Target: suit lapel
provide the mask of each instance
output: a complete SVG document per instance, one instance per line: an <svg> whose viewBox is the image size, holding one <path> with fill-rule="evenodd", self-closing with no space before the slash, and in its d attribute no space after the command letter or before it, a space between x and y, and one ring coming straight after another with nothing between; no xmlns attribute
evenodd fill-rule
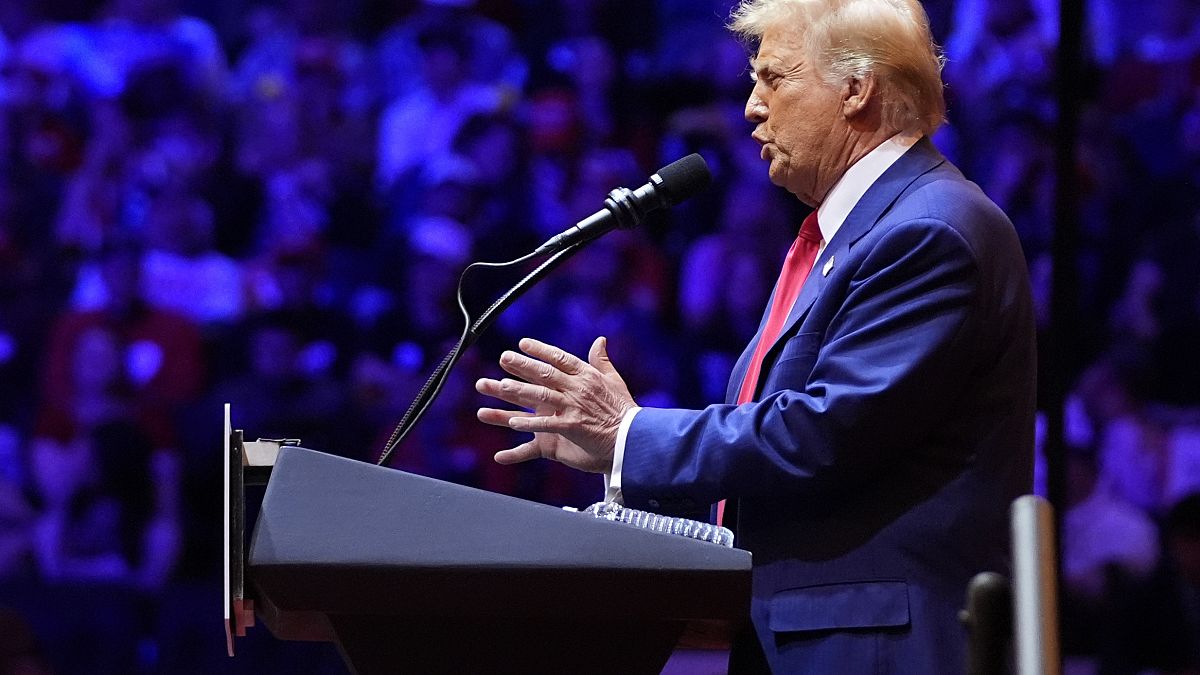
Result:
<svg viewBox="0 0 1200 675"><path fill-rule="evenodd" d="M767 300L766 307L760 319L760 323L754 336L747 345L733 367L727 386L725 403L736 403L741 384L749 367L749 364L756 346L761 339L769 314L770 308L774 301L775 294L778 290L778 280Z"/></svg>
<svg viewBox="0 0 1200 675"><path fill-rule="evenodd" d="M919 177L943 163L945 159L927 138L922 138L881 175L854 207L841 227L819 256L785 322L778 338L764 357L765 365L773 362L775 354L799 321L805 316L827 283L826 267L832 265L835 269L838 259L845 260L851 247L873 227L903 192ZM733 371L727 394L727 402L734 402L754 348L761 336L766 317L765 311L758 332L739 359ZM760 388L767 372L764 368L759 377Z"/></svg>
<svg viewBox="0 0 1200 675"><path fill-rule="evenodd" d="M730 404L736 403L741 384L749 367L749 362L752 356L753 351L761 336L761 327L760 332L751 340L735 364L731 372L726 391L725 403Z"/></svg>

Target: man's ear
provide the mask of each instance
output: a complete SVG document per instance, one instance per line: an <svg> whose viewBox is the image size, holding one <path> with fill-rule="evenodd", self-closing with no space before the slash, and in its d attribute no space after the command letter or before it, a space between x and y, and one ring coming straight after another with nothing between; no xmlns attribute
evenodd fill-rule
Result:
<svg viewBox="0 0 1200 675"><path fill-rule="evenodd" d="M861 118L875 98L878 88L877 79L873 73L868 72L862 75L851 76L846 82L842 90L842 112L846 119L851 121Z"/></svg>

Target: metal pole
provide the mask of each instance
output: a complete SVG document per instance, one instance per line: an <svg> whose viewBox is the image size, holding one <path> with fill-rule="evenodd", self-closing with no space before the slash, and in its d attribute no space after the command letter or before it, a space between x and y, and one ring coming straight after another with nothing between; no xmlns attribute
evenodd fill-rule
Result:
<svg viewBox="0 0 1200 675"><path fill-rule="evenodd" d="M1015 499L1011 509L1013 568L1013 615L1016 675L1060 675L1061 671L1057 605L1057 586L1055 556L1054 510L1046 500L1032 494Z"/></svg>

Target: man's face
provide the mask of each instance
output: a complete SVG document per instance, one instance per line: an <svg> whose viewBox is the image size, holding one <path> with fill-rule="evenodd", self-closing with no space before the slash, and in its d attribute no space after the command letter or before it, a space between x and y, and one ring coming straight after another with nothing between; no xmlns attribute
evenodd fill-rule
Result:
<svg viewBox="0 0 1200 675"><path fill-rule="evenodd" d="M833 155L840 124L844 124L841 96L835 88L827 84L814 69L803 48L803 28L778 24L764 32L757 55L751 62L755 84L746 104L745 118L756 125L752 136L761 146L761 157L770 162L769 175L773 183L790 191L807 204L817 206L831 186L821 184L838 160Z"/></svg>

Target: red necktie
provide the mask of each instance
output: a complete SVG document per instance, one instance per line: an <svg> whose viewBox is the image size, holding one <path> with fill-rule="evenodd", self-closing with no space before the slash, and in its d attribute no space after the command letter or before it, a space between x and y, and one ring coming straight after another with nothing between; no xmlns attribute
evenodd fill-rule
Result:
<svg viewBox="0 0 1200 675"><path fill-rule="evenodd" d="M756 346L740 388L737 400L738 404L751 402L757 389L762 363L766 353L777 339L797 298L816 260L822 239L817 220L817 212L815 209L803 222L798 235L785 259L762 334ZM717 507L717 524L722 525L726 500L721 500Z"/></svg>

